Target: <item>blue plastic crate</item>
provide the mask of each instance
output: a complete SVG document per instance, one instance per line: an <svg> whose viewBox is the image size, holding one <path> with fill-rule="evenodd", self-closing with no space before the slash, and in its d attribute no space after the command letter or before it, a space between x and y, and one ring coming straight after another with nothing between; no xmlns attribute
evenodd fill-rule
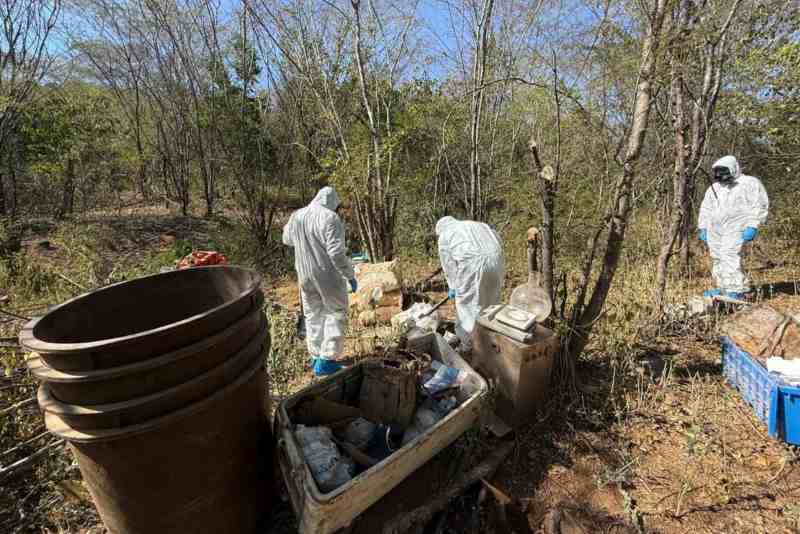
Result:
<svg viewBox="0 0 800 534"><path fill-rule="evenodd" d="M743 398L752 408L756 416L767 425L770 437L778 437L791 444L800 445L800 388L784 382L778 375L769 373L766 368L739 347L728 337L721 337L722 351L723 373L729 383L738 390Z"/></svg>

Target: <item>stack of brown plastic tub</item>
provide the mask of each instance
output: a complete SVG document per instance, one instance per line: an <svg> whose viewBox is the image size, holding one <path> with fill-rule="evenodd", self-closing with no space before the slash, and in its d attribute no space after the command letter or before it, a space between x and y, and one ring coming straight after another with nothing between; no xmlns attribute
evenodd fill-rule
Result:
<svg viewBox="0 0 800 534"><path fill-rule="evenodd" d="M266 502L270 454L268 385L263 355L269 349L268 326L262 311L261 277L253 271L233 266L212 266L169 272L109 286L74 298L27 324L20 335L21 344L35 354L28 361L29 370L41 381L38 398L49 431L67 440L106 528L113 534L204 533L252 533Z"/></svg>

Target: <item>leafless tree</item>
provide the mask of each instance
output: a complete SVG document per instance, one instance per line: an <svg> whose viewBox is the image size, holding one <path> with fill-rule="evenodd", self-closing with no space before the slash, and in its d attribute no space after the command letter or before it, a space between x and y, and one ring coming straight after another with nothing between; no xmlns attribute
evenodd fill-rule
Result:
<svg viewBox="0 0 800 534"><path fill-rule="evenodd" d="M735 0L717 30L712 22L721 17L707 1L681 0L673 10L670 40L668 48L670 85L669 98L674 139L674 156L672 204L657 264L656 280L657 300L660 308L664 302L669 263L677 243L682 242L687 255L684 261L684 268L688 269L689 231L692 213L690 202L694 195L697 173L704 160L713 123L715 109L722 81L722 70L726 55L727 35L742 0ZM688 45L695 40L701 40L696 48Z"/></svg>
<svg viewBox="0 0 800 534"><path fill-rule="evenodd" d="M73 45L91 64L93 72L103 84L111 90L123 111L133 133L138 166L136 179L139 191L144 199L151 195L148 169L151 163L148 147L153 141L145 123L148 107L143 81L147 73L146 56L140 34L145 25L133 3L116 0L83 0L78 4L83 11L82 24L74 30Z"/></svg>
<svg viewBox="0 0 800 534"><path fill-rule="evenodd" d="M657 68L660 50L663 39L664 20L668 5L668 0L655 0L643 3L645 25L640 52L640 64L634 96L632 117L623 140L625 149L618 162L621 169L614 185L612 202L602 222L597 228L589 243L569 320L570 331L566 340L567 372L574 376L574 360L583 350L588 342L593 326L600 317L614 279L619 264L631 211L631 204L633 189L639 175L637 164L641 156L648 128L657 76ZM593 269L600 258L597 277L593 280Z"/></svg>
<svg viewBox="0 0 800 534"><path fill-rule="evenodd" d="M36 88L46 74L51 64L51 57L48 51L47 45L57 23L61 9L61 0L1 0L0 5L0 21L3 25L0 29L0 146L5 151L16 143L7 144L9 137L13 136L22 107L31 99ZM6 197L4 176L0 170L0 217L16 208L16 177L15 166L10 153L5 153L9 160L8 166L10 171L7 176L10 192L10 206Z"/></svg>

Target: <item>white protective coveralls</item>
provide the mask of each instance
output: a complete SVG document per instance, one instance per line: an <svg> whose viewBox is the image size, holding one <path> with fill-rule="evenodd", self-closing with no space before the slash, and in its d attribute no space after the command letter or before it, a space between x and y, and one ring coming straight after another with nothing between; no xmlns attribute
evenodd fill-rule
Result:
<svg viewBox="0 0 800 534"><path fill-rule="evenodd" d="M466 347L471 346L471 336L477 317L482 309L491 305L498 304L505 274L503 251L498 234L486 224L472 221L460 221L448 216L440 219L436 225L436 233L438 237L438 247L441 264L449 286L456 294L455 300L458 319L456 326L456 334Z"/></svg>
<svg viewBox="0 0 800 534"><path fill-rule="evenodd" d="M712 273L718 288L728 293L744 293L749 291L749 282L742 269L741 262L741 251L743 243L742 233L747 227L757 228L767 220L769 203L767 192L759 179L742 173L735 157L729 155L721 158L713 164L712 168L727 167L734 178L729 182L715 182L706 192L700 208L698 226L699 230L706 230L707 241L712 261Z"/></svg>
<svg viewBox="0 0 800 534"><path fill-rule="evenodd" d="M346 253L344 224L335 211L341 202L333 187L323 187L309 205L293 213L283 230L283 243L295 249L295 266L297 271L307 335L307 346L311 355L325 359L335 359L342 355L348 314L348 290L347 281L355 278L353 265Z"/></svg>

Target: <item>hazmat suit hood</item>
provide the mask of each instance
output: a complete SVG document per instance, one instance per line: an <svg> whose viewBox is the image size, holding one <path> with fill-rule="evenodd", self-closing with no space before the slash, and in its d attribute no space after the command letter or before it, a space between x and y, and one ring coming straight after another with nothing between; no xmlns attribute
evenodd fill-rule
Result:
<svg viewBox="0 0 800 534"><path fill-rule="evenodd" d="M439 236L445 231L447 227L453 224L459 222L454 217L450 216L446 216L439 219L436 224L435 231L437 236Z"/></svg>
<svg viewBox="0 0 800 534"><path fill-rule="evenodd" d="M327 186L320 189L320 190L312 201L312 204L318 204L332 211L334 211L340 206L341 202L337 193L333 187Z"/></svg>
<svg viewBox="0 0 800 534"><path fill-rule="evenodd" d="M734 180L738 179L741 175L741 170L738 162L735 157L731 155L727 155L719 159L712 164L712 169L720 167L724 167L729 170Z"/></svg>

